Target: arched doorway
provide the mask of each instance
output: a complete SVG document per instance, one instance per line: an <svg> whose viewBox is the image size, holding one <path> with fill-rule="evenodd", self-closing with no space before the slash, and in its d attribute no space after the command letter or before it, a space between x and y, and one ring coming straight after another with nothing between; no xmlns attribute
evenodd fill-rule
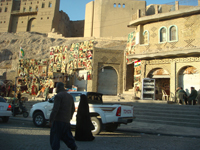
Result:
<svg viewBox="0 0 200 150"><path fill-rule="evenodd" d="M98 75L98 92L106 95L117 95L117 90L118 76L116 70L111 67L106 67L102 68Z"/></svg>
<svg viewBox="0 0 200 150"><path fill-rule="evenodd" d="M28 21L27 32L31 32L35 31L34 28L35 30L36 22L36 18L32 18Z"/></svg>
<svg viewBox="0 0 200 150"><path fill-rule="evenodd" d="M191 66L185 66L187 67L183 67L179 72L178 77L178 86L183 88L189 96L190 91L190 87L192 86L196 88L195 89L198 91L200 88L200 76L198 71L195 67Z"/></svg>
<svg viewBox="0 0 200 150"><path fill-rule="evenodd" d="M162 99L163 92L164 92L168 95L170 95L170 76L167 70L166 70L162 68L156 68L152 70L151 70L149 74L148 75L149 78L151 78L155 79L155 99Z"/></svg>

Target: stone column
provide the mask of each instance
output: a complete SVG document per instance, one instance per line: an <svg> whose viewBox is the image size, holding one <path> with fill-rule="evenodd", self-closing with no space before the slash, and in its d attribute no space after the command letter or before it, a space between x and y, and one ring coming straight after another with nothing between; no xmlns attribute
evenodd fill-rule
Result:
<svg viewBox="0 0 200 150"><path fill-rule="evenodd" d="M179 1L175 1L175 10L179 10Z"/></svg>
<svg viewBox="0 0 200 150"><path fill-rule="evenodd" d="M137 19L141 18L140 17L140 12L141 12L139 8L137 11Z"/></svg>
<svg viewBox="0 0 200 150"><path fill-rule="evenodd" d="M158 14L158 5L155 5L155 14Z"/></svg>
<svg viewBox="0 0 200 150"><path fill-rule="evenodd" d="M198 6L200 6L200 0L198 0Z"/></svg>
<svg viewBox="0 0 200 150"><path fill-rule="evenodd" d="M173 61L171 63L171 69L170 84L170 99L168 100L173 101L175 102L175 97L176 83L176 63L177 62Z"/></svg>

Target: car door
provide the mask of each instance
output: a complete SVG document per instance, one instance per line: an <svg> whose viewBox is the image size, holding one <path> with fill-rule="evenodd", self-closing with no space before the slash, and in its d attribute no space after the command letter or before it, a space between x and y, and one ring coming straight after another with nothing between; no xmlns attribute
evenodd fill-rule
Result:
<svg viewBox="0 0 200 150"><path fill-rule="evenodd" d="M0 116L4 116L5 112L6 112L9 104L7 103L6 102L1 96L0 99Z"/></svg>
<svg viewBox="0 0 200 150"><path fill-rule="evenodd" d="M54 100L55 96L53 96L48 102L48 104L46 106L46 111L47 117L49 120L50 116L50 115L52 111L54 103Z"/></svg>

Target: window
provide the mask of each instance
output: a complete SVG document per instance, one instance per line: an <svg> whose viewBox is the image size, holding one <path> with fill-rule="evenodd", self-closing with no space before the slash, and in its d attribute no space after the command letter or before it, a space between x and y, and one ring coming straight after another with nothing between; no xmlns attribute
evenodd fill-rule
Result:
<svg viewBox="0 0 200 150"><path fill-rule="evenodd" d="M116 8L116 3L114 3L114 8Z"/></svg>
<svg viewBox="0 0 200 150"><path fill-rule="evenodd" d="M32 11L32 7L29 7L29 11Z"/></svg>
<svg viewBox="0 0 200 150"><path fill-rule="evenodd" d="M45 7L45 3L42 3L42 8L44 8Z"/></svg>
<svg viewBox="0 0 200 150"><path fill-rule="evenodd" d="M123 4L123 8L125 8L125 4Z"/></svg>
<svg viewBox="0 0 200 150"><path fill-rule="evenodd" d="M160 43L167 42L167 31L166 27L161 27L159 31L160 38L159 41Z"/></svg>
<svg viewBox="0 0 200 150"><path fill-rule="evenodd" d="M0 14L2 12L2 8L0 8Z"/></svg>
<svg viewBox="0 0 200 150"><path fill-rule="evenodd" d="M26 8L24 6L23 11L24 12L26 12Z"/></svg>
<svg viewBox="0 0 200 150"><path fill-rule="evenodd" d="M36 6L36 11L38 11L38 6Z"/></svg>
<svg viewBox="0 0 200 150"><path fill-rule="evenodd" d="M7 7L5 7L5 12L7 12Z"/></svg>
<svg viewBox="0 0 200 150"><path fill-rule="evenodd" d="M143 41L144 39L143 44L147 45L148 43L149 45L149 30L148 32L147 30L143 32L143 39L144 37Z"/></svg>
<svg viewBox="0 0 200 150"><path fill-rule="evenodd" d="M52 7L52 3L50 1L49 3L49 7L51 8Z"/></svg>
<svg viewBox="0 0 200 150"><path fill-rule="evenodd" d="M178 37L177 26L173 25L169 27L169 41L177 41L178 39Z"/></svg>
<svg viewBox="0 0 200 150"><path fill-rule="evenodd" d="M46 18L49 19L49 17Z"/></svg>
<svg viewBox="0 0 200 150"><path fill-rule="evenodd" d="M0 102L5 102L3 103L7 102L1 97L0 98Z"/></svg>
<svg viewBox="0 0 200 150"><path fill-rule="evenodd" d="M119 9L121 6L120 2L118 5Z"/></svg>

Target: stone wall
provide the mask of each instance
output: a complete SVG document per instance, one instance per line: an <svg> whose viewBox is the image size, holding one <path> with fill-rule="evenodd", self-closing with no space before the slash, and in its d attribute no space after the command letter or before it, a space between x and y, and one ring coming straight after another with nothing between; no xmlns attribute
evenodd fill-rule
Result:
<svg viewBox="0 0 200 150"><path fill-rule="evenodd" d="M137 10L137 9L141 9L141 14L145 14L146 8L146 1L120 0L115 1L105 0L96 0L93 2L91 2L86 5L85 22L85 37L111 37L109 36L118 37L126 37L131 31L131 29L127 28L127 25L130 20L132 16Z"/></svg>
<svg viewBox="0 0 200 150"><path fill-rule="evenodd" d="M101 71L102 66L105 67L110 66L108 67L113 67L117 73L118 77L118 82L117 80L118 86L117 93L123 93L123 66L124 60L123 58L124 54L124 50L113 50L108 48L104 49L98 48L94 48L94 53L93 71L92 88L94 92L96 92L98 91L97 86L98 88L98 75L99 71Z"/></svg>
<svg viewBox="0 0 200 150"><path fill-rule="evenodd" d="M199 26L200 24L197 20L199 20L200 16L199 14L195 14L197 15L193 15L185 17L179 17L179 18L162 21L159 21L143 25L141 25L140 31L138 28L137 32L140 32L140 35L143 35L144 30L149 32L149 44L143 45L145 44L140 43L140 44L136 46L136 54L143 54L154 53L167 52L179 50L185 50L200 47L200 40L199 36L200 30ZM177 40L175 41L169 41L169 28L173 25L178 28L177 29ZM160 30L162 27L166 27L167 31L167 42L159 42L159 34ZM144 36L140 36L140 41L142 41L143 37Z"/></svg>

